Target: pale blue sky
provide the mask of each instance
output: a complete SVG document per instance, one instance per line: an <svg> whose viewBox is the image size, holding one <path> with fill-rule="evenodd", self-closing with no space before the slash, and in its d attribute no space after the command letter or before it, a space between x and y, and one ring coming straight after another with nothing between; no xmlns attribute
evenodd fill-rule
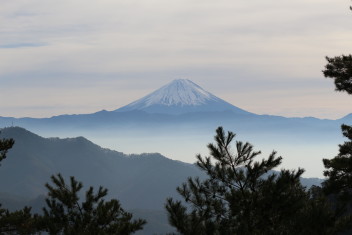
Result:
<svg viewBox="0 0 352 235"><path fill-rule="evenodd" d="M338 118L352 112L352 97L342 93L335 93L332 80L323 78L321 71L326 63L324 57L352 53L352 13L349 9L350 0L270 0L266 1L224 0L72 0L49 1L35 0L0 0L0 116L22 116L45 117L68 113L92 113L103 109L114 110L147 94L174 79L181 78L189 79L216 95L239 107L258 114L273 114L287 116L313 116L323 118Z"/></svg>

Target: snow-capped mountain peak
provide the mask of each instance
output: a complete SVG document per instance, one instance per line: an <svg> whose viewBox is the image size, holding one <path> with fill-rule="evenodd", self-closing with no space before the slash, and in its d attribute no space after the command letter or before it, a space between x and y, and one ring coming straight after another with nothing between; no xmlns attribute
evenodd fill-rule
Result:
<svg viewBox="0 0 352 235"><path fill-rule="evenodd" d="M144 102L144 108L153 105L164 105L169 106L173 105L184 106L190 105L193 106L205 104L207 101L215 98L211 94L200 87L191 81L186 79L177 79L164 86L147 96L140 100L136 101L136 103L142 101Z"/></svg>
<svg viewBox="0 0 352 235"><path fill-rule="evenodd" d="M248 113L247 112L236 107L213 95L188 79L176 79L146 96L121 108L115 111L125 111L140 110L152 113L169 113L176 114L190 112L219 111L230 110L234 110Z"/></svg>

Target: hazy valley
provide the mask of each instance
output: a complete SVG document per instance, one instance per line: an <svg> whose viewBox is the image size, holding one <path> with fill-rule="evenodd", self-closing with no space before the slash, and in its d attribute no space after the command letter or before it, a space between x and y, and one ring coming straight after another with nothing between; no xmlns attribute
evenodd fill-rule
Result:
<svg viewBox="0 0 352 235"><path fill-rule="evenodd" d="M241 109L226 102L211 94L189 80L180 79L170 83L150 94L132 103L114 111L101 111L90 114L62 115L49 118L22 118L0 117L0 126L19 126L45 137L72 137L83 136L97 144L103 147L131 154L157 152L162 154L169 158L190 163L195 162L195 155L199 153L207 155L206 143L212 142L215 128L221 126L236 133L239 140L248 141L267 156L273 149L284 157L283 167L293 169L303 166L308 177L322 177L323 166L321 158L331 158L337 153L337 145L343 141L340 129L341 123L352 124L352 113L346 116L336 120L319 119L314 117L298 118L291 118L268 115L258 115Z"/></svg>

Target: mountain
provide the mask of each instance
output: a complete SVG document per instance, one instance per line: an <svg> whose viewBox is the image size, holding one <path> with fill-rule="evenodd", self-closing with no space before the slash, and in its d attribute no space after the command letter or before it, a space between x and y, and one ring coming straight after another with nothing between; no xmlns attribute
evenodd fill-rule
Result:
<svg viewBox="0 0 352 235"><path fill-rule="evenodd" d="M179 114L193 112L212 112L231 111L238 114L250 114L250 113L235 106L215 96L191 81L186 79L177 79L160 88L148 95L138 100L116 110L116 112L123 112L137 110L144 111L150 113Z"/></svg>
<svg viewBox="0 0 352 235"><path fill-rule="evenodd" d="M190 177L197 177L204 178L205 176L195 165L169 159L159 154L151 154L129 155L103 148L82 137L59 139L61 138L44 138L25 129L17 127L1 128L0 138L11 138L15 139L15 146L8 152L8 157L1 162L0 171L0 201L5 208L18 209L26 205L32 206L35 212L40 212L44 205L44 196L47 192L44 184L50 181L50 175L61 173L67 180L69 176L74 176L78 180L83 182L85 191L90 186L94 186L96 190L100 185L107 188L109 198L117 198L122 203L122 207L132 212L135 216L147 219L148 223L143 231L136 234L163 234L175 232L168 224L164 204L167 197L180 198L175 189ZM320 179L302 179L305 185L309 186L322 183Z"/></svg>
<svg viewBox="0 0 352 235"><path fill-rule="evenodd" d="M352 113L349 114L340 119L341 121L349 123L352 123Z"/></svg>
<svg viewBox="0 0 352 235"><path fill-rule="evenodd" d="M108 189L108 198L117 198L121 203L123 208L134 213L136 217L146 218L149 222L142 231L136 234L164 234L176 231L168 225L164 205L167 197L180 198L175 188L186 181L187 177L204 176L194 165L172 160L156 153L143 154L137 155L133 154L129 155L103 148L82 137L60 139L56 138L44 138L20 127L1 128L0 138L12 138L16 141L14 147L10 150L6 159L1 162L0 172L0 203L6 208L17 209L27 205L32 206L35 212L40 212L45 203L43 197L47 192L44 184L50 181L50 175L61 173L67 181L70 176L74 176L78 181L82 181L84 186L83 191L88 190L89 186L93 186L97 190L100 185Z"/></svg>
<svg viewBox="0 0 352 235"><path fill-rule="evenodd" d="M195 161L194 156L199 153L208 154L205 144L212 140L215 128L222 126L227 130L235 132L240 139L255 144L258 150L262 150L265 155L275 150L284 157L283 166L287 168L295 169L299 167L306 169L306 174L312 177L322 177L324 168L322 162L322 158L329 158L336 155L338 145L344 141L340 127L342 123L352 125L352 115L336 120L319 119L311 117L299 118L291 118L269 115L259 115L245 111L226 102L204 90L189 80L175 80L145 97L119 109L112 111L105 110L89 114L61 115L48 118L22 118L0 117L0 127L20 126L45 137L56 136L61 138L83 136L104 147L130 153L157 152L172 159L191 163Z"/></svg>
<svg viewBox="0 0 352 235"><path fill-rule="evenodd" d="M78 180L83 181L85 186L91 185L96 187L102 185L108 188L110 196L116 196L121 199L128 208L151 209L162 209L165 198L169 196L177 197L176 188L188 178L198 176L202 178L205 176L195 165L169 159L157 153L131 154L126 154L100 147L83 137L67 138L44 138L23 128L18 127L0 128L0 138L12 138L16 141L14 147L9 150L7 158L1 162L0 171L0 178L5 180L0 180L0 194L16 194L21 197L34 198L47 192L43 184L49 181L52 174L60 173L64 176L75 176ZM305 181L305 185L310 186L317 183L318 179ZM140 200L140 195L143 195L143 200Z"/></svg>
<svg viewBox="0 0 352 235"><path fill-rule="evenodd" d="M201 172L194 165L172 160L156 153L143 154L137 155L133 154L129 155L103 148L82 137L60 139L56 138L44 138L19 127L2 128L0 138L12 138L16 141L14 147L9 151L8 156L1 164L0 171L0 178L5 180L0 181L0 193L15 194L33 198L46 193L44 184L49 181L52 174L61 173L64 177L74 176L86 186L91 185L97 187L101 185L109 189L109 195L120 198L126 208L153 209L163 209L163 204L168 196L177 197L176 188L190 176L202 176Z"/></svg>

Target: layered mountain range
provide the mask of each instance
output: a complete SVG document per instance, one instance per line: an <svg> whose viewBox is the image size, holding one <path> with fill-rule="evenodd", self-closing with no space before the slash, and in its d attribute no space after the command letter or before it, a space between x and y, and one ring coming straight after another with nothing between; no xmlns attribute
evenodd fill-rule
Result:
<svg viewBox="0 0 352 235"><path fill-rule="evenodd" d="M333 157L337 151L337 145L343 141L340 129L341 123L352 124L352 113L338 120L329 120L310 117L304 118L291 118L268 115L258 115L239 108L217 97L189 80L179 79L171 82L140 99L118 109L111 111L105 110L90 114L61 115L48 118L22 118L0 117L0 127L13 126L20 126L46 137L70 137L83 136L104 147L129 153L159 152L170 158L191 163L195 161L195 154L200 153L207 154L205 146L212 138L215 129L219 126L223 126L225 130L230 130L236 133L240 139L251 142L260 150L268 154L275 148L284 158L284 166L291 168L302 167L306 169L309 176L322 176L323 166L321 162L322 158Z"/></svg>
<svg viewBox="0 0 352 235"><path fill-rule="evenodd" d="M205 175L194 165L172 160L156 153L151 154L129 155L101 147L82 137L60 139L56 138L44 138L20 127L1 128L0 138L11 138L15 139L15 146L8 152L8 157L1 162L0 173L0 202L5 208L18 209L25 205L32 206L35 212L40 212L44 204L44 199L47 193L45 183L50 181L50 175L61 173L67 180L71 175L83 183L85 191L92 185L96 189L101 185L109 190L108 197L119 199L123 207L133 212L137 216L148 220L147 226L140 234L149 234L173 232L172 228L168 226L164 204L167 197L180 198L175 189L190 177L199 177L204 179ZM309 179L303 178L302 183L307 186L320 184L321 180L313 178Z"/></svg>
<svg viewBox="0 0 352 235"><path fill-rule="evenodd" d="M38 209L43 205L43 196L46 192L44 184L50 180L50 175L60 173L67 177L73 175L87 186L103 186L108 188L110 197L116 197L121 201L124 208L131 210L138 216L154 221L143 230L145 234L173 232L168 226L163 205L167 197L178 197L175 189L190 176L205 177L193 164L196 154L207 155L208 151L205 146L212 140L216 127L221 126L236 133L238 140L247 141L253 144L255 150L261 150L265 158L275 149L283 158L282 168L295 169L302 167L306 169L305 177L322 177L323 167L322 158L332 158L337 152L338 144L344 142L339 128L342 123L352 124L352 113L338 120L319 119L310 117L302 118L290 118L268 115L258 115L239 108L213 95L191 81L182 79L177 79L138 100L113 111L101 111L90 114L62 115L46 118L24 118L0 117L0 123L1 133L0 138L14 138L16 142L7 159L3 160L0 170L0 177L7 180L0 181L0 201L14 208L22 203ZM302 179L305 185L319 184L321 180L315 179Z"/></svg>

